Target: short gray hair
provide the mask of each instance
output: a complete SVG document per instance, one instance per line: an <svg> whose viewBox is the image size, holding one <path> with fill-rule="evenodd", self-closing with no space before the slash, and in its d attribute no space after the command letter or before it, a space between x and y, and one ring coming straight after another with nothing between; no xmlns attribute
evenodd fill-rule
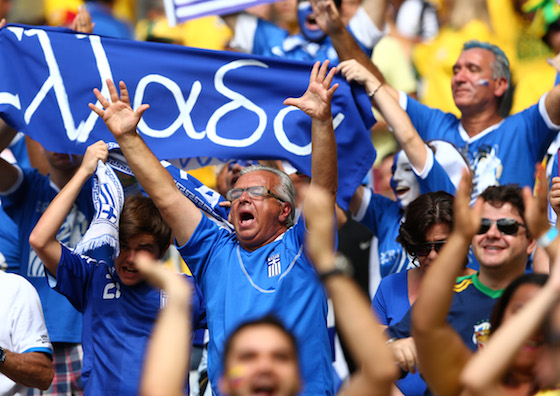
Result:
<svg viewBox="0 0 560 396"><path fill-rule="evenodd" d="M464 51L475 48L486 49L494 54L495 58L491 65L492 71L492 78L495 79L504 77L507 81L508 87L504 94L498 100L500 116L505 118L510 114L513 97L513 87L511 81L511 74L509 61L505 53L497 46L493 44L476 40L467 41L463 46L462 51Z"/></svg>
<svg viewBox="0 0 560 396"><path fill-rule="evenodd" d="M296 192L294 184L288 175L284 172L278 169L258 164L259 165L252 165L245 168L240 172L240 176L253 172L260 171L266 171L274 174L280 178L280 182L277 186L276 184L274 193L280 197L283 201L288 202L291 206L291 211L286 220L285 224L288 228L294 225L295 211L295 196Z"/></svg>

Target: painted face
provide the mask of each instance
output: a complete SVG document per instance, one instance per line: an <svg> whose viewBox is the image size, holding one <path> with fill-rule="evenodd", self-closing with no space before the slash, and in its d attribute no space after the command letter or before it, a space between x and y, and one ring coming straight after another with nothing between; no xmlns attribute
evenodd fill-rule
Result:
<svg viewBox="0 0 560 396"><path fill-rule="evenodd" d="M520 227L514 235L509 235L501 232L494 221L486 233L475 235L472 241L473 252L480 265L488 269L509 268L523 268L526 264L528 257L531 253L534 247L534 240L527 237L526 228ZM485 201L482 206L481 217L492 220L496 220L504 218L510 218L516 220L522 224L526 224L518 212L510 203L505 203L501 207L497 208Z"/></svg>
<svg viewBox="0 0 560 396"><path fill-rule="evenodd" d="M246 249L252 251L263 245L272 241L286 230L284 223L291 209L290 204L281 202L269 194L266 194L260 197L252 197L245 191L240 197L232 202L231 207L230 218L235 228L237 237L241 245ZM252 186L263 186L276 195L276 185L279 183L278 176L268 171L255 171L243 175L236 181L235 188L246 188Z"/></svg>
<svg viewBox="0 0 560 396"><path fill-rule="evenodd" d="M462 111L465 109L482 106L488 106L496 103L497 99L497 79L492 79L492 64L495 59L495 55L490 50L479 48L472 48L461 53L457 61L453 67L453 75L451 83L452 93L456 106Z"/></svg>
<svg viewBox="0 0 560 396"><path fill-rule="evenodd" d="M324 33L316 22L311 5L310 1L303 1L299 1L298 6L298 20L301 32L305 38L312 42L321 42L327 35Z"/></svg>
<svg viewBox="0 0 560 396"><path fill-rule="evenodd" d="M420 268L424 270L428 268L431 263L438 257L438 252L435 247L439 248L443 246L443 244L429 245L430 242L442 242L446 241L451 232L451 228L449 224L445 223L437 223L432 226L426 231L425 238L427 243L426 246L430 247L429 253L426 255L418 255L417 258Z"/></svg>
<svg viewBox="0 0 560 396"><path fill-rule="evenodd" d="M146 234L142 234L131 238L127 241L120 241L120 252L115 261L115 265L117 273L122 283L127 286L132 286L144 281L144 277L137 270L134 263L135 255L139 252L144 252L149 254L154 259L159 259L160 252L153 235Z"/></svg>
<svg viewBox="0 0 560 396"><path fill-rule="evenodd" d="M393 167L393 176L391 180L391 186L401 207L405 208L415 199L420 195L420 187L411 166L407 156L403 151L399 151L395 157L395 161Z"/></svg>
<svg viewBox="0 0 560 396"><path fill-rule="evenodd" d="M225 373L220 382L220 386L223 393L232 396L266 395L279 396L291 396L297 394L300 386L300 382L297 357L296 352L286 334L271 325L260 325L246 328L236 335L225 363Z"/></svg>
<svg viewBox="0 0 560 396"><path fill-rule="evenodd" d="M513 369L532 374L534 366L541 352L543 341L543 335L541 331L536 331L525 343L514 359ZM513 315L518 311L532 298L540 291L541 286L534 284L528 283L519 286L512 296L504 312L503 321L507 321Z"/></svg>

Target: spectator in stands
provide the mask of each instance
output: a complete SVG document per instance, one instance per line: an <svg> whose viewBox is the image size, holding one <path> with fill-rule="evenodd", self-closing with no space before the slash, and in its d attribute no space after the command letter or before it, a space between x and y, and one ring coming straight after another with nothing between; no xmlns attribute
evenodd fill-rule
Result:
<svg viewBox="0 0 560 396"><path fill-rule="evenodd" d="M535 236L551 257L555 257L557 244L551 244L551 238L539 238L547 234L549 226L546 220L546 185L543 167L539 167L537 172L539 183L536 200L532 198L530 190L526 188L523 193L525 204L521 201L520 193L514 194L515 190L508 186L489 188L476 203L474 209L469 208L469 177L464 177L455 199L455 226L444 247L423 280L416 304L412 309L413 334L423 377L434 394L458 394L462 388L460 374L475 349L474 341L485 344L490 325L469 315L492 307L479 297L484 295L496 298L513 280L524 273L527 259L535 244ZM474 252L481 266L478 274L456 280L461 270L471 239ZM526 386L527 382L513 385ZM513 365L514 372L519 368ZM473 293L477 288L478 296Z"/></svg>
<svg viewBox="0 0 560 396"><path fill-rule="evenodd" d="M332 300L342 336L348 343L356 360L360 363L361 371L352 377L343 392L349 396L365 394L375 396L390 395L390 387L395 374L395 369L391 362L392 357L384 338L369 309L368 303L355 283L337 268L333 245L335 222L332 212L331 193L312 187L307 194L310 202L307 245L310 254ZM298 359L298 342L280 321L270 316L242 323L230 336L226 343L223 355L225 370L219 386L224 395L248 395L260 391L286 396L299 394L302 384ZM169 297L169 305L161 312L149 347L141 392L145 395L163 394L175 396L181 395L188 355L184 341L188 313L183 298L189 294L184 283L178 282L177 277L140 255L137 260L137 267L157 285L164 288Z"/></svg>
<svg viewBox="0 0 560 396"><path fill-rule="evenodd" d="M233 48L242 52L268 56L311 61L328 59L332 62L354 58L356 51L360 52L360 47L369 57L375 44L380 38L382 33L385 4L385 0L365 0L360 8L348 23L349 33L342 21L339 10L342 1L325 0L317 0L305 1L299 0L297 6L299 29L299 33L295 35L271 23L250 15L242 13L228 15L223 18L234 32L234 37L231 44ZM354 39L358 42L359 46L355 44Z"/></svg>
<svg viewBox="0 0 560 396"><path fill-rule="evenodd" d="M0 328L0 394L5 395L27 395L28 388L38 388L45 391L50 385L54 375L54 369L52 361L52 348L45 324L40 300L36 290L25 278L15 274L7 274L0 270L0 297L2 301L0 308L0 319L3 324Z"/></svg>
<svg viewBox="0 0 560 396"><path fill-rule="evenodd" d="M85 394L137 394L145 346L160 308L164 305L164 298L159 291L146 285L143 277L134 266L134 256L140 252L144 252L154 259L162 258L171 241L171 231L150 199L142 195L127 197L122 208L117 204L112 204L125 196L122 190L104 204L99 204L101 213L110 213L118 223L118 237L119 251L115 258L103 246L95 247L81 255L69 249L57 240L56 236L73 204L84 185L96 171L99 161L106 161L108 154L107 146L102 140L88 147L81 165L72 178L54 199L38 222L30 236L29 242L48 271L49 285L68 299L84 316L82 339L84 351L84 366L82 376ZM202 311L200 295L193 297L193 316L196 320L195 327L200 327L198 321ZM113 183L120 183L113 171ZM101 193L108 195L112 190L108 188ZM90 227L99 227L95 220Z"/></svg>
<svg viewBox="0 0 560 396"><path fill-rule="evenodd" d="M149 106L145 104L134 111L130 105L126 86L120 82L121 96L110 81L111 103L96 90L95 94L104 110L90 104L90 108L100 116L114 135L135 175L171 227L183 258L188 262L197 282L205 295L212 296L207 302L210 337L208 368L210 381L215 392L221 370L220 357L226 336L242 322L274 311L298 339L306 393L332 394L331 356L326 323L326 301L310 263L302 253L305 228L303 215L292 228L294 211L294 187L285 173L267 168L254 167L246 169L226 196L232 204L230 216L236 232L231 235L206 218L177 188L174 182L136 132L136 127L143 113ZM318 61L313 68L308 89L301 99L286 99L285 104L298 106L312 117L312 183L322 186L331 192L332 213L334 213L337 177L335 144L330 103L338 84L330 86L336 69L327 73L328 61L320 67Z"/></svg>

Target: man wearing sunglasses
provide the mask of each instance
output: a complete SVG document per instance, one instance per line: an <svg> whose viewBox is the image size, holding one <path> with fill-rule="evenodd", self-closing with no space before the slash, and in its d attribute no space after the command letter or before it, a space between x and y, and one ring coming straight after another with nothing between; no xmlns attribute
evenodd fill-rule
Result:
<svg viewBox="0 0 560 396"><path fill-rule="evenodd" d="M447 321L460 336L465 344L474 351L484 342L490 327L489 321L495 301L500 297L503 290L513 280L524 273L529 257L536 245L536 241L528 233L524 218L525 209L520 187L513 185L488 187L480 196L482 201L480 228L472 240L472 250L480 266L479 272L471 275L458 278L453 290L453 298L447 314ZM411 309L399 323L388 327L387 332L391 339L403 339L411 336ZM406 366L414 367L417 363L416 347L413 346L402 353L408 358ZM456 270L452 268L462 268L467 258L457 257L457 263L449 263L450 272ZM426 277L437 277L444 279L447 275L439 271L426 273ZM438 249L441 245L421 246L421 253L426 253L430 249Z"/></svg>
<svg viewBox="0 0 560 396"><path fill-rule="evenodd" d="M480 270L478 274L478 278L482 284L493 290L500 290L504 288L514 279L525 272L528 259L536 245L536 240L529 235L524 219L524 206L520 190L511 186L502 186L500 187L490 187L481 194L483 200L481 218L481 227L472 240L472 246L473 252L480 265Z"/></svg>
<svg viewBox="0 0 560 396"><path fill-rule="evenodd" d="M331 356L326 317L327 309L326 298L312 264L303 250L306 229L303 215L293 226L295 189L286 173L269 168L255 167L247 168L226 196L231 203L230 219L236 231L232 234L221 228L204 216L200 210L178 190L172 178L136 132L136 127L148 105L143 105L134 110L130 107L129 96L124 83L120 82L120 96L112 82L108 80L111 102L94 89L96 96L104 110L89 103L90 108L101 117L115 137L135 175L171 227L179 250L192 272L206 299L210 337L208 352L208 374L213 391L217 392L218 379L221 373L221 356L226 338L240 323L269 314L275 314L295 336L298 343L305 395L333 395L333 377L331 369ZM337 183L336 145L332 123L331 100L338 84L331 86L336 69L328 70L328 60L321 67L317 61L312 70L308 89L302 97L286 99L284 104L297 106L311 117L312 152L311 183L331 192L331 209L334 214Z"/></svg>

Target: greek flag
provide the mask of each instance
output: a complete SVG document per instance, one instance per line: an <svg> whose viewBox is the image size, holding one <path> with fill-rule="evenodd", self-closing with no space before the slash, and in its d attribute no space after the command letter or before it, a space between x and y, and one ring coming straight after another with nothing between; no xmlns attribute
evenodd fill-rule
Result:
<svg viewBox="0 0 560 396"><path fill-rule="evenodd" d="M175 45L132 41L78 33L66 29L17 25L9 25L0 30L0 116L11 126L40 142L47 150L64 153L83 154L89 145L99 140L114 142L114 138L100 118L87 107L89 102L99 105L92 91L95 86L108 97L107 79L127 83L133 109L144 103L150 104L138 127L138 131L159 160L167 160L184 170L190 169L229 159L278 159L287 161L303 174L311 175L311 119L296 107L282 105L286 97L300 97L307 88L312 64L304 62L281 60L235 53L194 49ZM372 165L376 155L368 132L374 121L369 100L362 88L351 86L337 75L336 80L340 85L333 99L332 109L337 143L339 174L338 204L345 210L353 193Z"/></svg>
<svg viewBox="0 0 560 396"><path fill-rule="evenodd" d="M164 0L164 5L168 21L170 26L174 26L177 24L193 19L209 15L223 15L238 12L250 7L261 4L274 2L279 0Z"/></svg>

